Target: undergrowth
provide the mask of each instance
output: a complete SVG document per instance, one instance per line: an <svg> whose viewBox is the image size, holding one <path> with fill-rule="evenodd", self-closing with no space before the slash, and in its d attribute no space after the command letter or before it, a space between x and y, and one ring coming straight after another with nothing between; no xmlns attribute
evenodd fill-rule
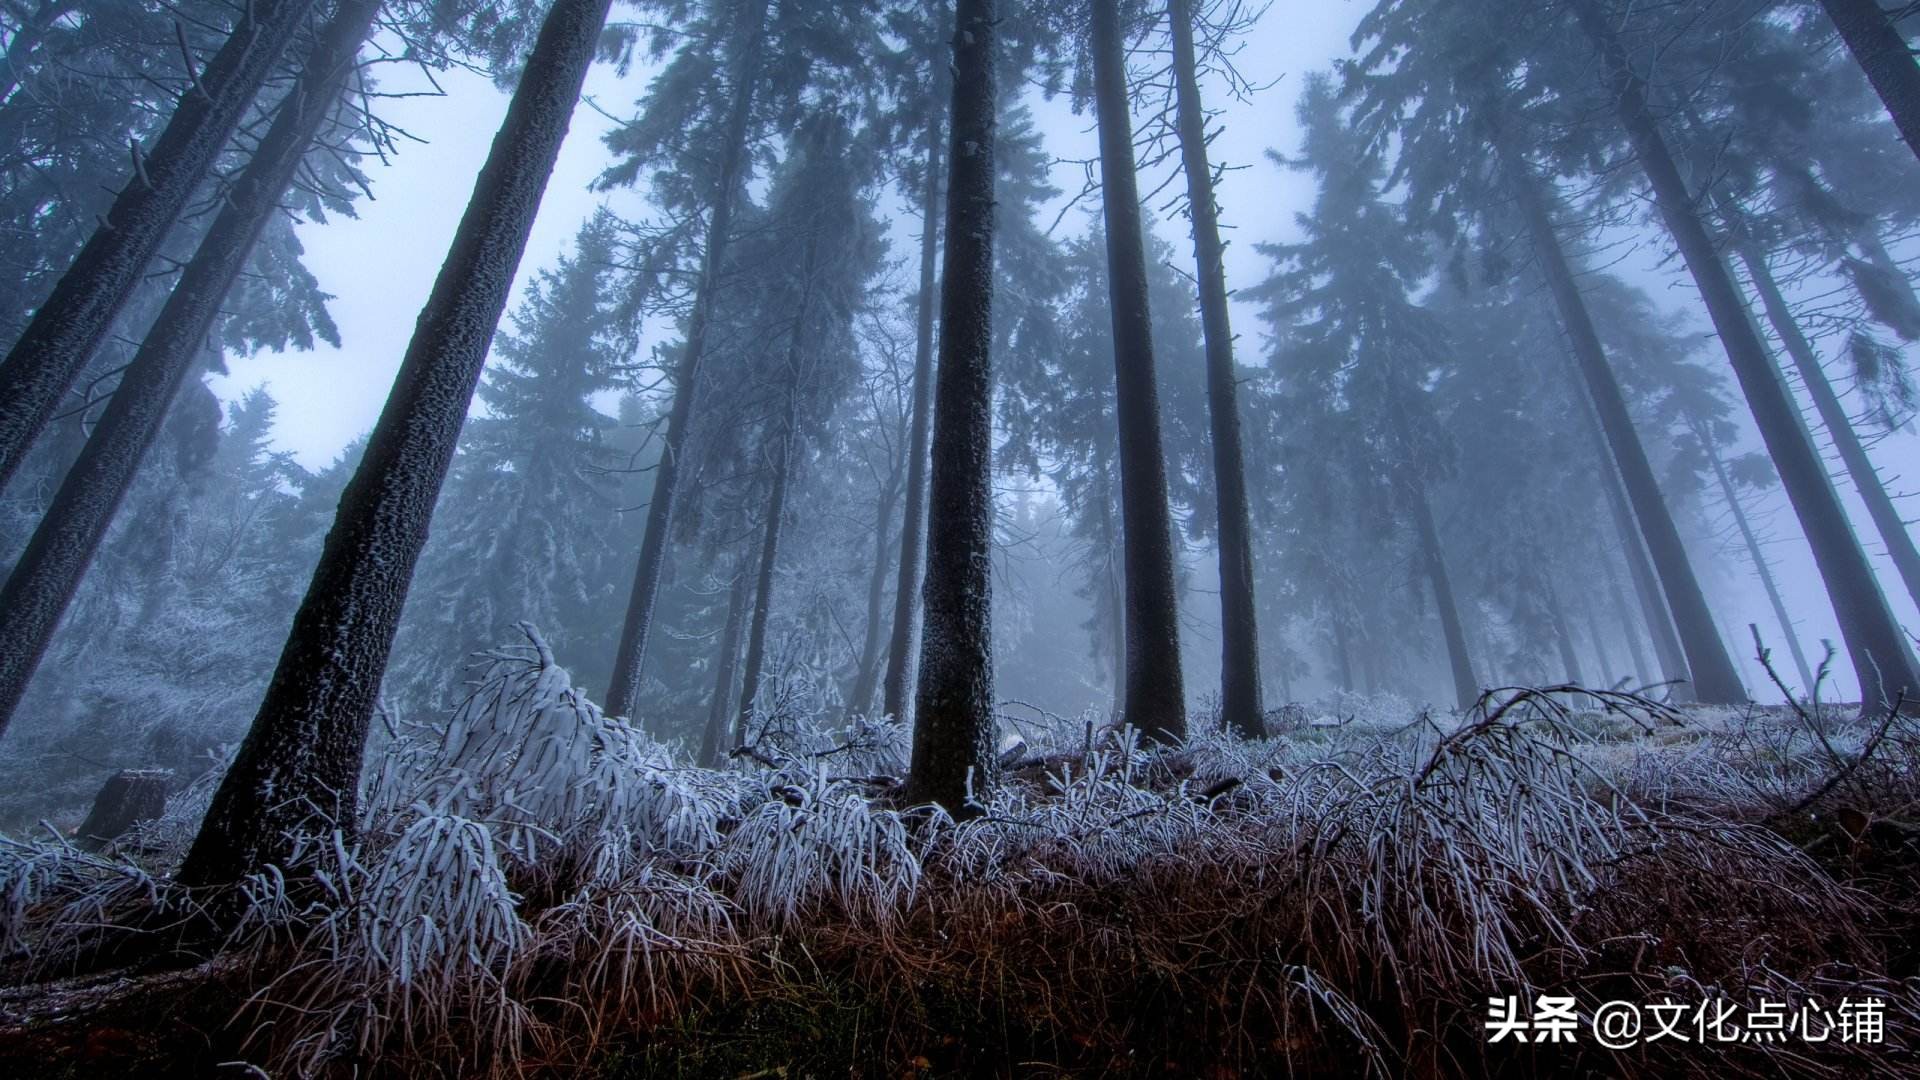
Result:
<svg viewBox="0 0 1920 1080"><path fill-rule="evenodd" d="M184 959L226 1019L194 1029L192 1049L149 1047L143 1066L213 1065L279 1075L897 1076L966 1075L1918 1075L1914 820L1920 728L1898 712L1858 718L1828 707L1684 713L1635 694L1564 687L1492 691L1467 716L1328 714L1248 742L1204 723L1184 746L1143 747L1130 731L1029 709L1008 717L1003 782L966 818L892 803L908 740L895 723L764 716L724 769L704 770L584 698L529 627L526 644L487 654L471 695L442 725L396 725L367 782L368 817L353 843L338 833L303 837L296 859L248 881L245 919L216 946ZM204 784L110 852L89 854L56 835L0 840L0 945L14 989L0 996L0 1045L64 1056L82 1074L102 1025L124 1024L140 980L51 984L118 926L149 934L194 910L166 878L204 804ZM1873 996L1887 1008L1885 1041L1600 1048L1487 1042L1489 997L1572 996L1583 1019L1604 1000L1758 1003Z"/></svg>

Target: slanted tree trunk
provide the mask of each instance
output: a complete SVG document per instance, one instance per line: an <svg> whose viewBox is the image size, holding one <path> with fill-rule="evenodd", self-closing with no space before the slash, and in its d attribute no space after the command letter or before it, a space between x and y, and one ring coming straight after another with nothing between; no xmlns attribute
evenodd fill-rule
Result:
<svg viewBox="0 0 1920 1080"><path fill-rule="evenodd" d="M75 832L77 843L87 850L98 850L142 822L159 818L164 813L171 773L165 770L150 769L146 770L121 770L108 779L96 796L88 816Z"/></svg>
<svg viewBox="0 0 1920 1080"><path fill-rule="evenodd" d="M1893 23L1892 15L1876 0L1820 0L1822 5L1846 46L1876 91L1910 150L1920 158L1920 72L1908 43Z"/></svg>
<svg viewBox="0 0 1920 1080"><path fill-rule="evenodd" d="M313 4L313 0L257 0L244 6L229 36L181 98L150 154L134 150L133 172L106 215L0 364L0 485L3 490L81 370L92 357L191 195L223 148Z"/></svg>
<svg viewBox="0 0 1920 1080"><path fill-rule="evenodd" d="M1207 156L1205 122L1197 81L1191 0L1168 0L1177 102L1177 129L1187 186L1207 365L1207 380L1216 501L1222 629L1222 714L1227 723L1247 738L1261 737L1264 731L1250 518L1237 399L1237 375L1212 170Z"/></svg>
<svg viewBox="0 0 1920 1080"><path fill-rule="evenodd" d="M934 63L935 87L924 136L925 182L923 196L913 393L905 499L888 658L883 684L883 715L906 721L912 698L916 631L919 619L927 510L927 463L934 389L934 310L936 257L939 249L940 145L945 107L940 91L947 65L943 56Z"/></svg>
<svg viewBox="0 0 1920 1080"><path fill-rule="evenodd" d="M1470 709L1479 697L1479 687L1473 669L1437 530L1424 487L1417 480L1407 483L1408 500L1414 513L1414 522L1424 564L1434 596L1446 646L1458 707L1463 711Z"/></svg>
<svg viewBox="0 0 1920 1080"><path fill-rule="evenodd" d="M1574 9L1583 29L1601 55L1611 80L1616 115L1635 149L1661 215L1698 288L1766 446L1811 547L1860 683L1863 707L1871 710L1892 703L1899 695L1920 693L1920 671L1897 625L1820 460L1758 334L1745 303L1699 213L1647 103L1644 83L1631 69L1625 51L1590 0L1584 0Z"/></svg>
<svg viewBox="0 0 1920 1080"><path fill-rule="evenodd" d="M1582 604L1587 630L1598 667L1599 680L1602 685L1610 687L1618 683L1620 676L1616 670L1605 646L1604 635L1595 604L1588 602Z"/></svg>
<svg viewBox="0 0 1920 1080"><path fill-rule="evenodd" d="M892 545L892 522L895 506L900 496L900 469L895 467L883 485L876 513L875 544L867 598L865 632L853 686L847 702L848 715L865 714L870 711L880 667L883 609Z"/></svg>
<svg viewBox="0 0 1920 1080"><path fill-rule="evenodd" d="M1920 606L1920 553L1898 509L1894 505L1848 415L1774 279L1765 256L1749 244L1739 248L1740 257L1755 286L1769 320L1808 391L1852 481L1861 496L1911 599Z"/></svg>
<svg viewBox="0 0 1920 1080"><path fill-rule="evenodd" d="M767 634L795 440L793 410L790 405L780 441L767 508L757 575L756 595L749 633L743 677L741 701L736 727L735 745L746 745L752 737L752 721L756 711L764 711L764 703L758 699L765 658Z"/></svg>
<svg viewBox="0 0 1920 1080"><path fill-rule="evenodd" d="M675 370L673 399L649 501L641 545L605 704L608 715L629 716L633 711L666 559L684 452L700 385L700 373L719 280L729 242L735 196L748 163L747 145L766 16L766 0L750 0L745 4L730 71L732 91L720 166L717 174L699 276L684 344Z"/></svg>
<svg viewBox="0 0 1920 1080"><path fill-rule="evenodd" d="M994 779L995 707L991 644L992 436L991 366L996 112L997 5L995 0L958 0L953 48L953 89L937 383L933 422L923 629L910 770L903 794L908 803L937 803L953 814L965 813L969 787L983 795Z"/></svg>
<svg viewBox="0 0 1920 1080"><path fill-rule="evenodd" d="M1126 621L1128 645L1125 718L1149 740L1171 742L1185 737L1186 716L1180 655L1174 544L1169 511L1150 318L1146 266L1118 0L1092 0L1091 40L1115 358L1122 517L1125 531Z"/></svg>
<svg viewBox="0 0 1920 1080"><path fill-rule="evenodd" d="M319 129L337 101L342 82L379 6L378 0L344 1L309 54L300 82L281 105L266 135L226 196L221 209L125 372L116 390L0 592L0 732L4 730L151 445L158 436L179 390L196 365L220 306Z"/></svg>
<svg viewBox="0 0 1920 1080"><path fill-rule="evenodd" d="M715 768L721 760L721 741L726 735L728 717L731 713L733 687L738 666L741 634L746 621L747 591L753 579L747 572L746 559L740 558L735 566L719 653L715 666L715 682L700 751L699 764L704 768Z"/></svg>
<svg viewBox="0 0 1920 1080"><path fill-rule="evenodd" d="M1642 688L1655 683L1640 639L1646 623L1635 619L1611 563L1607 567L1608 584L1615 615L1627 644L1634 668L1635 677Z"/></svg>
<svg viewBox="0 0 1920 1080"><path fill-rule="evenodd" d="M1718 641L1702 590L1629 413L1619 383L1607 359L1556 232L1544 193L1522 159L1503 149L1501 153L1512 192L1525 214L1538 256L1612 458L1625 485L1639 533L1644 536L1674 621L1692 680L1691 696L1707 704L1734 704L1748 700L1732 661Z"/></svg>
<svg viewBox="0 0 1920 1080"><path fill-rule="evenodd" d="M1700 427L1696 425L1695 433L1707 456L1723 496L1733 517L1794 660L1805 693L1812 694L1815 688L1813 673L1798 639L1769 564L1752 528L1743 506L1726 470L1717 448Z"/></svg>
<svg viewBox="0 0 1920 1080"><path fill-rule="evenodd" d="M177 878L189 886L227 885L266 863L284 864L295 834L315 825L357 831L357 794L366 735L406 593L428 530L429 520L538 208L595 51L611 0L553 0L401 365L392 391L342 501L257 716L216 794Z"/></svg>

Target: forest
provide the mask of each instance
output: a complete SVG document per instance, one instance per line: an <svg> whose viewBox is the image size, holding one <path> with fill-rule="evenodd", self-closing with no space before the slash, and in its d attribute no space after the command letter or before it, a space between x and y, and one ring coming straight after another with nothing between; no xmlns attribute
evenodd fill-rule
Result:
<svg viewBox="0 0 1920 1080"><path fill-rule="evenodd" d="M1920 1077L1920 556L1909 521L1920 464L1920 2L1833 0L0 0L0 1069L19 1077Z"/></svg>

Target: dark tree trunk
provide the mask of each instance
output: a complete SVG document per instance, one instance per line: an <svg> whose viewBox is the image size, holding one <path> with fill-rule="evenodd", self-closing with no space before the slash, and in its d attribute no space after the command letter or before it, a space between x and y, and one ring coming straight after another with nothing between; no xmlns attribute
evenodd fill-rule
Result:
<svg viewBox="0 0 1920 1080"><path fill-rule="evenodd" d="M1336 617L1331 620L1337 664L1341 688L1348 693L1356 692L1348 630L1343 619Z"/></svg>
<svg viewBox="0 0 1920 1080"><path fill-rule="evenodd" d="M883 683L882 713L897 720L907 720L912 697L916 634L919 619L927 508L927 464L934 385L934 289L939 238L940 178L940 140L945 102L932 106L924 134L926 173L923 201L912 416L908 450L907 481L888 660ZM933 67L936 73L948 70L945 57L938 57ZM945 80L936 74L934 98L939 101L938 86Z"/></svg>
<svg viewBox="0 0 1920 1080"><path fill-rule="evenodd" d="M735 745L746 745L752 737L751 722L755 712L765 707L759 698L779 547L784 519L795 436L793 429L794 415L790 405L781 438L767 508L757 574L756 594L748 638L740 707L736 725Z"/></svg>
<svg viewBox="0 0 1920 1080"><path fill-rule="evenodd" d="M1623 605L1621 617L1643 686L1652 685L1648 666L1640 651L1640 631L1644 630L1652 642L1662 681L1672 683L1670 698L1677 701L1691 700L1691 687L1683 653L1669 613L1662 598L1659 583L1643 547L1641 534L1631 512L1604 434L1586 396L1576 387L1573 391L1594 446L1597 469L1641 611L1641 620L1637 626Z"/></svg>
<svg viewBox="0 0 1920 1080"><path fill-rule="evenodd" d="M1830 384L1814 350L1801 331L1763 255L1750 246L1742 246L1740 255L1761 299L1767 315L1809 393L1849 475L1862 498L1910 597L1920 606L1920 554L1905 523L1888 494L1878 472L1857 435L1847 411Z"/></svg>
<svg viewBox="0 0 1920 1080"><path fill-rule="evenodd" d="M554 0L403 360L391 394L348 486L258 714L219 788L178 876L183 885L228 885L265 863L283 863L295 833L317 823L354 834L365 737L402 608L432 512L528 236L595 50L611 0Z"/></svg>
<svg viewBox="0 0 1920 1080"><path fill-rule="evenodd" d="M1907 146L1920 158L1920 71L1908 44L1878 0L1820 0L1846 46L1881 99Z"/></svg>
<svg viewBox="0 0 1920 1080"><path fill-rule="evenodd" d="M1813 553L1861 686L1863 707L1873 709L1920 690L1920 673L1817 454L1757 332L1744 301L1703 222L1646 101L1644 84L1630 68L1625 52L1590 0L1574 9L1586 33L1601 54L1611 78L1616 114L1634 147L1662 217L1694 279Z"/></svg>
<svg viewBox="0 0 1920 1080"><path fill-rule="evenodd" d="M996 109L997 6L994 0L958 0L953 45L953 92L937 382L932 435L924 625L910 771L903 796L911 803L938 803L952 813L965 813L969 784L983 795L993 781L995 714L991 633L991 551L993 512L991 477L992 415L991 367Z"/></svg>
<svg viewBox="0 0 1920 1080"><path fill-rule="evenodd" d="M1628 411L1622 391L1605 354L1556 233L1544 193L1521 159L1503 152L1513 192L1527 218L1538 255L1575 358L1631 504L1677 626L1687 668L1692 678L1691 695L1701 702L1733 705L1748 700L1732 661L1718 641L1704 595Z"/></svg>
<svg viewBox="0 0 1920 1080"><path fill-rule="evenodd" d="M88 816L75 832L77 843L86 850L98 850L142 822L159 818L164 813L170 774L164 770L123 770L108 779L96 796Z"/></svg>
<svg viewBox="0 0 1920 1080"><path fill-rule="evenodd" d="M1260 737L1264 732L1250 518L1237 399L1237 375L1212 171L1207 155L1205 123L1197 82L1191 0L1167 0L1172 37L1178 132L1188 193L1207 366L1207 381L1216 497L1222 628L1222 713L1225 720L1245 737Z"/></svg>
<svg viewBox="0 0 1920 1080"><path fill-rule="evenodd" d="M1642 631L1646 623L1635 618L1616 576L1613 568L1610 564L1607 568L1608 584L1615 615L1627 644L1638 684L1643 687L1652 685L1654 681L1642 642Z"/></svg>
<svg viewBox="0 0 1920 1080"><path fill-rule="evenodd" d="M660 459L656 467L644 531L605 704L608 715L628 716L632 713L642 673L654 609L664 571L684 451L698 393L701 365L730 233L736 193L748 164L747 143L766 14L766 0L747 0L736 45L738 49L730 73L733 86L720 168L717 176L695 298L674 380L674 393Z"/></svg>
<svg viewBox="0 0 1920 1080"><path fill-rule="evenodd" d="M1183 738L1186 728L1185 701L1180 657L1174 547L1168 502L1150 319L1146 265L1118 0L1092 0L1091 41L1115 359L1122 517L1125 531L1127 670L1125 719L1148 740L1170 742Z"/></svg>
<svg viewBox="0 0 1920 1080"><path fill-rule="evenodd" d="M1468 652L1464 633L1433 516L1423 486L1413 480L1407 486L1423 560L1433 592L1446 646L1458 707L1463 711L1470 709L1479 697L1479 688Z"/></svg>
<svg viewBox="0 0 1920 1080"><path fill-rule="evenodd" d="M726 735L728 719L732 711L732 694L739 661L740 639L746 619L747 591L753 579L747 574L746 558L740 558L735 566L719 653L715 666L715 682L698 762L704 768L715 768L721 760L721 741Z"/></svg>
<svg viewBox="0 0 1920 1080"><path fill-rule="evenodd" d="M258 0L245 6L229 37L199 75L195 87L184 93L150 154L136 154L133 173L109 211L0 365L0 472L0 490L5 487L75 379L90 360L188 200L258 94L265 79L313 5L313 0Z"/></svg>
<svg viewBox="0 0 1920 1080"><path fill-rule="evenodd" d="M228 193L220 211L129 366L76 462L72 465L0 593L0 732L5 728L145 456L164 424L169 409L196 364L224 299L319 128L338 99L341 83L378 8L378 0L352 0L342 4L310 54L298 85L280 107L266 135Z"/></svg>
<svg viewBox="0 0 1920 1080"><path fill-rule="evenodd" d="M1771 570L1717 449L1697 426L1696 434L1708 458L1723 496L1733 517L1796 665L1804 693L1811 695L1815 690L1814 675L1800 644Z"/></svg>
<svg viewBox="0 0 1920 1080"><path fill-rule="evenodd" d="M1547 602L1556 642L1566 680L1573 685L1585 685L1586 681L1577 656L1563 605L1556 589L1549 583L1547 587Z"/></svg>
<svg viewBox="0 0 1920 1080"><path fill-rule="evenodd" d="M853 686L846 704L848 715L865 715L870 711L878 674L883 635L881 629L892 542L892 519L900 494L899 472L896 468L883 487L876 513L875 546L867 596L865 632Z"/></svg>

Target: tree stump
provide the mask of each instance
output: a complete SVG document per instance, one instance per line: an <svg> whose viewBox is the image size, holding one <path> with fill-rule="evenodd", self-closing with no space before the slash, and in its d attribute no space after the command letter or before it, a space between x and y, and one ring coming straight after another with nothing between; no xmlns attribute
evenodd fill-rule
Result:
<svg viewBox="0 0 1920 1080"><path fill-rule="evenodd" d="M147 769L143 770L122 770L107 780L96 797L89 815L77 831L78 844L90 850L97 850L124 834L136 824L159 817L164 811L171 772L167 770Z"/></svg>

